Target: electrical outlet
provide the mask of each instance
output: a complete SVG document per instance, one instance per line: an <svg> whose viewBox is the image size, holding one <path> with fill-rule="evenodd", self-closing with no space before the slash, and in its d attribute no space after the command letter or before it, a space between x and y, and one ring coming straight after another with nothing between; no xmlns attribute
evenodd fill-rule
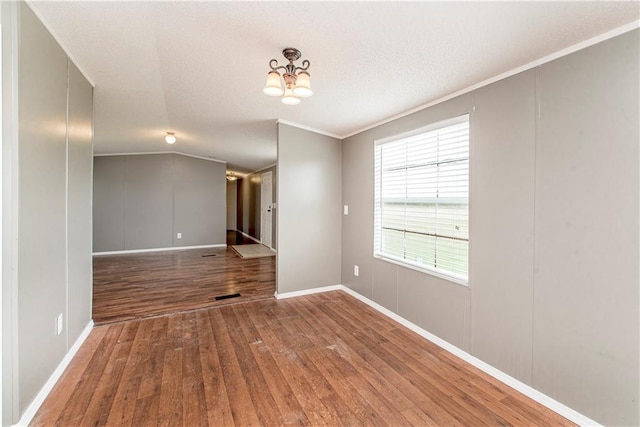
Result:
<svg viewBox="0 0 640 427"><path fill-rule="evenodd" d="M359 275L359 267L358 265L354 265L353 272L354 276L358 277Z"/></svg>
<svg viewBox="0 0 640 427"><path fill-rule="evenodd" d="M56 319L56 331L57 335L60 335L62 333L63 329L63 315L62 313L58 315Z"/></svg>
<svg viewBox="0 0 640 427"><path fill-rule="evenodd" d="M343 213L344 215L348 215L349 213L349 207L348 205L344 205L343 208Z"/></svg>
<svg viewBox="0 0 640 427"><path fill-rule="evenodd" d="M182 237L182 233L177 233L177 239L181 239Z"/></svg>

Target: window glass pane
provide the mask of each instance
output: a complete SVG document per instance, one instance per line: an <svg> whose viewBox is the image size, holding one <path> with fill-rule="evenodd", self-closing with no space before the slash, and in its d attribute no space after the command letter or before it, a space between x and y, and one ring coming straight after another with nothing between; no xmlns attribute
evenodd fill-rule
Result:
<svg viewBox="0 0 640 427"><path fill-rule="evenodd" d="M418 266L435 267L435 251L436 247L435 242L435 238L431 236L422 235L407 233L406 240L406 248L407 260L415 262Z"/></svg>
<svg viewBox="0 0 640 427"><path fill-rule="evenodd" d="M392 230L384 229L382 232L382 250L385 254L402 259L404 258L404 241L403 232Z"/></svg>
<svg viewBox="0 0 640 427"><path fill-rule="evenodd" d="M379 256L386 256L411 265L433 270L464 280L468 277L468 249L469 227L468 223L469 173L469 126L468 115L424 132L377 145L375 151L375 208L374 253Z"/></svg>

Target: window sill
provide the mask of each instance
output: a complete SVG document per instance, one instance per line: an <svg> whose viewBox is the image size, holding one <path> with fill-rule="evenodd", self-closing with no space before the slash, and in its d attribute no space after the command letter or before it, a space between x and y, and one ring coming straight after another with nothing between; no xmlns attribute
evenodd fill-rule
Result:
<svg viewBox="0 0 640 427"><path fill-rule="evenodd" d="M448 275L428 268L422 268L416 265L406 263L396 259L376 254L374 258L408 269L416 271L430 275L465 287L469 287L468 278L467 280L453 276Z"/></svg>

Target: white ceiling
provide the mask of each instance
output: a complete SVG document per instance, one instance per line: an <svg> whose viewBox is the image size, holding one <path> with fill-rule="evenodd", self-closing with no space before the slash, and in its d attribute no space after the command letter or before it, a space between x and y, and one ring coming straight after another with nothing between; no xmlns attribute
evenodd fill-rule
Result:
<svg viewBox="0 0 640 427"><path fill-rule="evenodd" d="M178 2L28 2L32 6L95 87L95 153L117 153L175 151L227 161L230 168L241 172L255 170L276 162L276 118L344 137L380 121L442 97L595 36L639 19L638 2ZM261 93L271 57L283 62L282 48L296 46L311 63L310 71L314 95L297 106L287 106ZM166 131L174 131L179 141L172 147L162 141Z"/></svg>

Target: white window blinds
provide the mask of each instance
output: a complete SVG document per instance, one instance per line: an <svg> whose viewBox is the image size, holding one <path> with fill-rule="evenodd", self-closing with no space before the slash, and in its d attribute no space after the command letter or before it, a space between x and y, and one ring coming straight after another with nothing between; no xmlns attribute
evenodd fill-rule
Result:
<svg viewBox="0 0 640 427"><path fill-rule="evenodd" d="M375 154L375 212L374 255L429 270L466 282L468 281L468 252L469 230L468 214L469 176L469 117L465 116L437 124L422 132L376 143Z"/></svg>

